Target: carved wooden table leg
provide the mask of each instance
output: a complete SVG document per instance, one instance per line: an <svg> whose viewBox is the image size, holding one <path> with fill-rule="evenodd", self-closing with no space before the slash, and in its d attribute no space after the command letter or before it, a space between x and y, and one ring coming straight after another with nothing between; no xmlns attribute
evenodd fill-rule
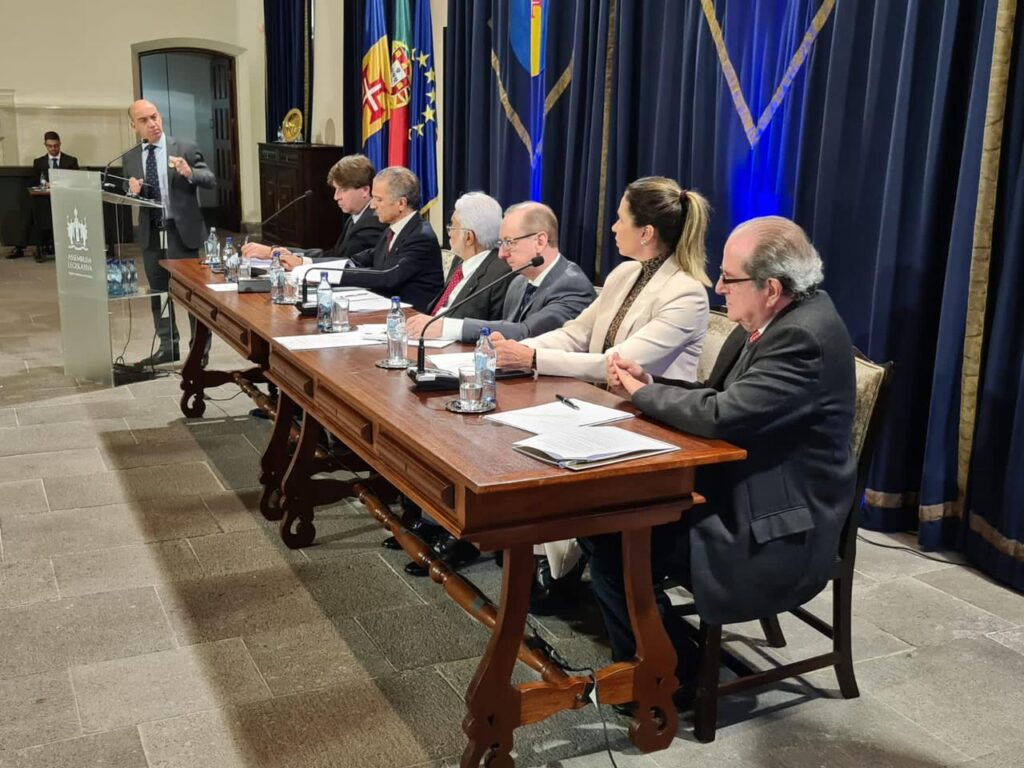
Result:
<svg viewBox="0 0 1024 768"><path fill-rule="evenodd" d="M654 596L650 555L651 528L641 528L623 531L623 555L626 598L636 643L637 664L634 675L634 696L637 706L629 732L632 743L645 753L666 748L676 734L678 718L671 696L679 685L675 676L676 654L663 625Z"/></svg>
<svg viewBox="0 0 1024 768"><path fill-rule="evenodd" d="M180 402L180 408L184 415L191 418L201 417L205 411L204 386L202 360L211 334L210 329L197 318L193 340L190 351L181 372L182 377L181 386L183 392Z"/></svg>
<svg viewBox="0 0 1024 768"><path fill-rule="evenodd" d="M280 520L282 516L281 503L282 483L288 463L288 455L289 437L296 409L294 402L283 391L279 396L276 418L270 440L261 459L261 474L259 479L264 488L260 498L260 510L266 520Z"/></svg>
<svg viewBox="0 0 1024 768"><path fill-rule="evenodd" d="M318 421L307 411L304 415L299 440L281 485L282 493L280 503L283 514L280 524L280 536L289 548L300 548L310 545L315 537L315 528L312 521L315 500L310 478L316 471L315 452L322 429Z"/></svg>
<svg viewBox="0 0 1024 768"><path fill-rule="evenodd" d="M482 759L492 768L511 768L514 764L510 754L513 744L513 731L520 723L520 693L511 683L511 676L523 636L529 601L534 562L531 545L517 545L504 553L502 591L497 622L484 655L466 694L467 713L462 724L469 741L461 760L461 768L476 768Z"/></svg>

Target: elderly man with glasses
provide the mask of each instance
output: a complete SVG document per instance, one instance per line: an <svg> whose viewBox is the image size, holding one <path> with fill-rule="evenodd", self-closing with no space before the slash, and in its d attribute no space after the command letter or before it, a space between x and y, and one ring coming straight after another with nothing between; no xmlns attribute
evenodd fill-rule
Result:
<svg viewBox="0 0 1024 768"><path fill-rule="evenodd" d="M497 242L499 258L514 270L528 264L537 255L544 259L540 266L527 268L509 282L500 315L494 318L467 315L461 319L447 318L430 326L425 333L429 337L457 338L465 342L475 342L484 326L508 339L522 339L541 334L559 327L582 312L597 297L592 283L579 267L560 254L558 248L558 223L555 214L548 206L534 202L524 202L509 207L500 226ZM410 323L410 335L423 329Z"/></svg>

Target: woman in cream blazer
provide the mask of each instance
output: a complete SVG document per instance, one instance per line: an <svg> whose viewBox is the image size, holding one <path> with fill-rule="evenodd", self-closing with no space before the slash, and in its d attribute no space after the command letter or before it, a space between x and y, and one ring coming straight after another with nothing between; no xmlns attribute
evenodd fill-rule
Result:
<svg viewBox="0 0 1024 768"><path fill-rule="evenodd" d="M698 193L680 188L675 181L662 177L646 177L629 184L620 202L617 222L612 226L619 252L630 260L618 266L608 276L599 297L576 318L555 330L521 342L502 340L497 343L499 367L531 367L540 374L570 376L601 383L606 379L607 359L616 351L625 359L643 361L644 369L656 374L684 380L694 380L708 320L708 300L704 285L710 286L705 269L705 245L709 205Z"/></svg>

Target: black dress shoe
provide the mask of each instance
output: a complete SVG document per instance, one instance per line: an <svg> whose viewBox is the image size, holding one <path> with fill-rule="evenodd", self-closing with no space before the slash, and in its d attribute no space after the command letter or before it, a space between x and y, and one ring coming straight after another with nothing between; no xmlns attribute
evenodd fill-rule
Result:
<svg viewBox="0 0 1024 768"><path fill-rule="evenodd" d="M424 521L422 519L417 521L408 527L409 531L414 533L429 546L434 544L445 532L443 528L436 524ZM395 538L392 536L385 539L382 543L383 547L394 550L400 550L401 546Z"/></svg>
<svg viewBox="0 0 1024 768"><path fill-rule="evenodd" d="M560 578L554 579L551 575L550 568L546 557L537 555L535 575L530 601L529 612L539 615L551 615L568 610L579 603L582 590L582 575L586 565L586 560L582 558L571 571Z"/></svg>
<svg viewBox="0 0 1024 768"><path fill-rule="evenodd" d="M428 572L427 569L420 565L418 562L410 561L405 565L403 569L406 574L417 577L422 577L426 576Z"/></svg>
<svg viewBox="0 0 1024 768"><path fill-rule="evenodd" d="M154 354L139 361L136 365L139 367L151 367L176 361L181 359L177 352L164 348L160 348Z"/></svg>
<svg viewBox="0 0 1024 768"><path fill-rule="evenodd" d="M4 258L9 259L15 259L24 257L26 255L23 248L19 246L17 246Z"/></svg>
<svg viewBox="0 0 1024 768"><path fill-rule="evenodd" d="M624 717L632 718L636 708L635 702L626 702L611 705L613 710L618 714Z"/></svg>
<svg viewBox="0 0 1024 768"><path fill-rule="evenodd" d="M454 569L473 561L480 557L480 550L469 542L460 540L448 534L436 545L436 550L441 559L450 567Z"/></svg>
<svg viewBox="0 0 1024 768"><path fill-rule="evenodd" d="M249 411L249 415L252 417L267 420L271 419L268 412L263 409L264 408L256 407Z"/></svg>

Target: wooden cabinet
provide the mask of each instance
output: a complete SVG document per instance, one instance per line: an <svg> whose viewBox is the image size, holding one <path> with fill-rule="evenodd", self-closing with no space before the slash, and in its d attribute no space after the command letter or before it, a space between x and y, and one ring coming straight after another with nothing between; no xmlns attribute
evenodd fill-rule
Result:
<svg viewBox="0 0 1024 768"><path fill-rule="evenodd" d="M314 247L325 248L333 246L339 236L344 216L333 199L333 191L327 184L327 172L343 155L342 147L330 145L259 143L259 156L261 203L261 219L265 219L309 188L313 193L312 197L297 203L265 226L262 236L265 243L297 247Z"/></svg>

